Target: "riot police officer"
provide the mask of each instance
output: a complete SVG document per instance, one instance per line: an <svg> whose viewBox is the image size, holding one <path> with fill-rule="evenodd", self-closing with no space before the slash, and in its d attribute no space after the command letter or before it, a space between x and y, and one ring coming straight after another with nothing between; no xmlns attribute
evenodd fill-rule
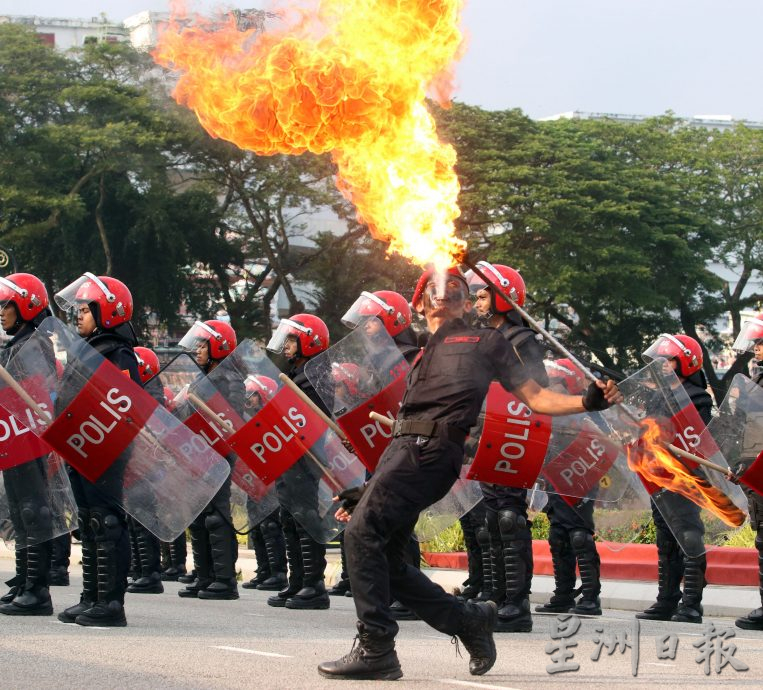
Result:
<svg viewBox="0 0 763 690"><path fill-rule="evenodd" d="M669 620L677 622L701 623L703 612L701 603L705 585L706 555L691 557L684 555L666 519L652 500L652 513L656 529L656 543L658 555L658 594L655 602L643 612L636 614L637 618L651 620ZM674 371L704 423L708 424L712 416L713 401L706 389L707 383L702 369L703 357L701 346L695 339L683 334L661 334L641 356L647 364L657 358L663 358ZM680 513L682 525L673 525L682 531L688 541L698 546L703 543L704 528L700 515L700 508L682 495L672 492L667 498ZM683 592L679 589L683 578Z"/></svg>
<svg viewBox="0 0 763 690"><path fill-rule="evenodd" d="M90 626L125 626L124 600L130 559L130 550L126 517L118 499L122 494L121 478L115 472L108 486L92 483L72 467L67 467L78 509L78 521L82 550L83 588L79 603L64 610L58 617L62 622ZM137 339L131 323L133 304L131 293L124 283L114 278L87 273L56 294L55 299L62 309L76 308L77 332L88 344L140 386L141 382L134 350ZM72 369L72 376L81 375ZM68 374L67 369L64 373L64 383Z"/></svg>
<svg viewBox="0 0 763 690"><path fill-rule="evenodd" d="M218 491L207 506L193 521L189 527L194 565L195 580L177 593L181 598L198 598L204 600L234 600L239 598L236 576L236 564L238 553L238 543L232 522L231 507L231 476L228 475ZM237 346L236 333L229 323L216 319L201 322L197 321L179 343L182 348L195 352L196 362L204 374L210 374ZM226 389L219 391L238 413L243 413L245 395L244 386L237 381L222 377L215 381L216 386ZM234 458L230 455L227 459L232 466Z"/></svg>
<svg viewBox="0 0 763 690"><path fill-rule="evenodd" d="M286 551L289 570L288 585L267 601L269 606L295 609L329 609L330 599L325 587L326 546L313 538L302 523L317 517L319 475L309 461L303 457L276 480L276 490L281 508L280 513L281 523L286 543ZM305 375L304 368L308 360L329 347L329 333L325 323L316 315L300 313L281 320L266 348L270 351L285 356L289 364L287 374L312 401L326 414L331 413ZM295 499L300 503L298 514L294 514Z"/></svg>
<svg viewBox="0 0 763 690"><path fill-rule="evenodd" d="M0 613L7 615L49 615L53 613L48 580L51 563L50 509L47 498L47 458L43 456L12 467L2 473L9 504L11 521L15 532L15 558L16 574L7 584L12 588L0 600ZM0 279L0 322L5 333L11 337L0 352L0 362L4 366L32 335L39 324L50 314L48 296L42 281L30 274L16 273Z"/></svg>
<svg viewBox="0 0 763 690"><path fill-rule="evenodd" d="M748 500L751 526L755 533L755 546L758 552L759 572L759 587L762 606L735 620L735 625L740 628L751 630L763 630L763 496L748 487L744 487ZM763 312L745 322L732 348L739 352L753 351L753 360L751 364L751 378L758 385L763 387ZM756 448L758 452L763 448Z"/></svg>
<svg viewBox="0 0 763 690"><path fill-rule="evenodd" d="M530 632L532 627L529 598L533 571L531 524L527 512L527 490L482 482L480 486L484 495L485 521L477 533L477 540L483 553L483 597L492 599L499 605L497 632ZM535 331L528 327L509 302L496 292L495 286L501 287L520 307L524 304L526 292L525 282L517 270L504 265L481 262L477 265L488 279L487 283L474 273L469 275L470 290L476 295L475 313L482 326L497 329L508 342L530 378L543 387L549 384L543 361L544 349L537 339Z"/></svg>

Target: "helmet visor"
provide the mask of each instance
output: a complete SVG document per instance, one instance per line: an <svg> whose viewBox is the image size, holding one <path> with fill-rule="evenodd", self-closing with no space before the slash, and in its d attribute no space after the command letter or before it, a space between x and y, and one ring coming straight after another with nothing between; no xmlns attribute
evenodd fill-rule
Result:
<svg viewBox="0 0 763 690"><path fill-rule="evenodd" d="M200 342L207 342L213 339L223 342L223 336L207 324L197 320L193 325L178 343L179 347L189 352L195 352Z"/></svg>
<svg viewBox="0 0 763 690"><path fill-rule="evenodd" d="M731 348L738 352L752 352L755 345L763 342L763 319L756 317L744 322L734 343Z"/></svg>
<svg viewBox="0 0 763 690"><path fill-rule="evenodd" d="M394 314L395 309L381 298L371 293L363 291L353 304L341 318L342 323L349 328L353 329L366 320L371 317L376 316L390 315Z"/></svg>
<svg viewBox="0 0 763 690"><path fill-rule="evenodd" d="M692 357L692 352L680 340L669 334L661 334L642 354L642 360L647 364L659 358L660 359L668 360L681 357L683 355L687 357Z"/></svg>
<svg viewBox="0 0 763 690"><path fill-rule="evenodd" d="M115 301L115 296L108 288L98 277L91 273L84 273L84 274L54 295L55 302L63 311L71 311L77 308L78 304L96 301L101 297L105 297L106 301L111 302Z"/></svg>
<svg viewBox="0 0 763 690"><path fill-rule="evenodd" d="M288 337L299 338L300 334L311 335L312 329L289 319L282 319L267 345L266 349L276 354L283 353L284 345Z"/></svg>
<svg viewBox="0 0 763 690"><path fill-rule="evenodd" d="M15 284L14 282L0 276L0 308L4 308L9 302L15 302L28 296L28 291Z"/></svg>

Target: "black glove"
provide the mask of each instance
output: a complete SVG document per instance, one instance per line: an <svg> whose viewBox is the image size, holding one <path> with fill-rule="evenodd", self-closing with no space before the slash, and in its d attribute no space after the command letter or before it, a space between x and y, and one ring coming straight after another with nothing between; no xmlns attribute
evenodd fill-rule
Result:
<svg viewBox="0 0 763 690"><path fill-rule="evenodd" d="M361 498L367 485L361 485L363 486L346 489L339 493L337 497L341 502L341 506L347 513L352 514L354 510Z"/></svg>
<svg viewBox="0 0 763 690"><path fill-rule="evenodd" d="M610 406L605 397L602 389L598 387L596 383L592 382L587 389L585 394L583 397L583 406L587 412L607 410Z"/></svg>

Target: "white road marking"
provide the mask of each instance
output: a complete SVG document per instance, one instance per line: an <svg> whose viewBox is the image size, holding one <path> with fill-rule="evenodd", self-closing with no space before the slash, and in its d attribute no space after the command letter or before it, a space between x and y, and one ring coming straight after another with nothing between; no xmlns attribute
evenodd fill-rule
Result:
<svg viewBox="0 0 763 690"><path fill-rule="evenodd" d="M212 646L212 648L228 651L238 652L243 653L255 655L268 657L285 658L293 658L290 656L276 653L266 652L242 648L227 646Z"/></svg>
<svg viewBox="0 0 763 690"><path fill-rule="evenodd" d="M439 682L446 684L468 687L481 688L489 690L519 690L519 689L506 686L487 684L482 683L458 680L450 679L439 679Z"/></svg>

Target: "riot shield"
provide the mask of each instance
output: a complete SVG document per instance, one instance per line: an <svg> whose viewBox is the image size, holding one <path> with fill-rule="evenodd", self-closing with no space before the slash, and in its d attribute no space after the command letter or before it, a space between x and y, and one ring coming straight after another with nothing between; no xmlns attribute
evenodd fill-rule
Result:
<svg viewBox="0 0 763 690"><path fill-rule="evenodd" d="M176 357L161 370L159 374L163 384L172 392L172 397L168 401L168 407L176 417L201 438L211 448L232 462L231 475L232 482L246 497L239 496L237 490L232 490L232 508L236 507L236 501L245 507L242 511L234 511L237 531L244 531L255 526L273 512L279 506L272 487L267 485L260 479L240 460L236 457L226 440L230 427L219 423L224 417L207 418L192 405L188 398L188 392L191 386L205 376L191 355L184 353ZM242 408L244 417L251 414L251 407L255 402L247 396Z"/></svg>
<svg viewBox="0 0 763 690"><path fill-rule="evenodd" d="M205 378L195 383L189 391L189 400L206 419L230 430L225 440L232 450L254 474L267 485L275 483L279 504L291 513L302 526L316 541L328 542L340 533L345 526L335 519L330 498L344 489L363 484L366 470L360 461L343 448L337 436L302 398L280 380L278 371L260 347L246 339ZM251 409L251 415L244 411L246 380L272 381L274 389L259 409Z"/></svg>
<svg viewBox="0 0 763 690"><path fill-rule="evenodd" d="M406 377L409 367L393 340L383 331L372 339L368 337L362 328L357 328L336 344L311 359L305 366L305 374L323 401L332 411L332 415L356 451L359 458L370 472L374 471L379 459L391 440L391 430L383 424L369 419L369 413L373 411L391 418L396 418L406 385Z"/></svg>
<svg viewBox="0 0 763 690"><path fill-rule="evenodd" d="M0 469L2 476L0 491L4 496L0 503L0 522L12 525L14 532L10 537L16 541L16 548L22 548L48 540L69 532L76 523L76 505L65 468L61 460L46 443L35 435L34 430L40 430L49 417L53 405L45 384L46 378L55 378L55 361L50 353L48 359L40 362L40 368L35 371L26 370L12 357L5 367L9 376L24 383L22 390L28 391L29 401L25 400L11 387L0 388ZM11 414L6 406L21 412L22 420Z"/></svg>
<svg viewBox="0 0 763 690"><path fill-rule="evenodd" d="M723 466L728 466L722 453L710 434L703 434L705 426L676 375L663 360L657 359L618 385L625 398L623 408L616 407L607 411L606 416L615 425L619 425L623 436L630 434L634 441L627 446L629 466L637 473L664 521L688 556L696 557L705 552L707 547L723 543L729 531L741 526L745 519L746 500L740 488L730 482L721 474L701 467L691 460L680 459L665 448L669 444Z"/></svg>
<svg viewBox="0 0 763 690"><path fill-rule="evenodd" d="M415 538L420 542L430 541L443 531L455 523L475 506L483 497L479 483L467 478L468 466L464 465L460 476L447 495L421 512L414 531Z"/></svg>
<svg viewBox="0 0 763 690"><path fill-rule="evenodd" d="M32 430L82 476L111 497L128 513L163 541L173 541L201 511L216 493L229 473L228 463L205 445L158 402L57 319L45 320L14 357L20 389L31 392L23 372L44 372L43 387L55 401L52 419ZM25 402L17 396L7 407L17 419L23 420L26 414ZM60 377L44 371L45 363L50 361L51 352L63 369ZM5 382L5 388L16 390Z"/></svg>
<svg viewBox="0 0 763 690"><path fill-rule="evenodd" d="M746 376L738 373L732 381L725 398L719 407L719 415L712 420L703 434L709 434L717 444L732 470L737 476L742 485L753 491L763 495L763 421L763 388Z"/></svg>

